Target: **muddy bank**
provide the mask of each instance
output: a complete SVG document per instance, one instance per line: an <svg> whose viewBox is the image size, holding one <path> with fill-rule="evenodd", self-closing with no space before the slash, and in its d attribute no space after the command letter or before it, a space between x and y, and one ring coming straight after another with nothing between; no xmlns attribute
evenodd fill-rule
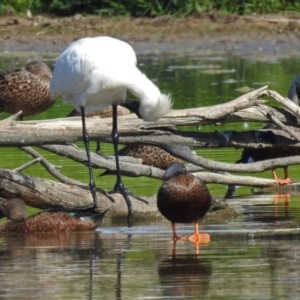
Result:
<svg viewBox="0 0 300 300"><path fill-rule="evenodd" d="M69 43L79 38L87 36L108 35L122 39L130 43L139 55L159 54L174 55L188 54L193 55L222 55L226 54L243 55L251 54L263 56L273 55L278 56L285 56L298 55L300 51L300 27L299 16L263 16L259 17L253 16L244 17L208 14L195 18L174 19L170 17L164 17L153 19L123 19L119 20L96 17L89 18L79 15L69 18L53 18L41 16L30 18L22 18L11 16L0 19L0 34L1 52L38 52L54 54L60 53Z"/></svg>

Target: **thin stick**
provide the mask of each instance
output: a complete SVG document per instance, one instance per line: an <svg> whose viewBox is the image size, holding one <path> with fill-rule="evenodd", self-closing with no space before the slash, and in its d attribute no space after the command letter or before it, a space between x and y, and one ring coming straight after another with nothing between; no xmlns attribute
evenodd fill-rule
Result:
<svg viewBox="0 0 300 300"><path fill-rule="evenodd" d="M29 167L41 161L43 159L40 157L37 158L31 161L26 163L19 167L12 170L14 172L20 172Z"/></svg>

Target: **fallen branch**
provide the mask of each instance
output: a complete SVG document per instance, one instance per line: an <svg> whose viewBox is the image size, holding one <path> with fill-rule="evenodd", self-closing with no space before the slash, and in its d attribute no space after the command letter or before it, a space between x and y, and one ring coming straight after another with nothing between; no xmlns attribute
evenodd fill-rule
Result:
<svg viewBox="0 0 300 300"><path fill-rule="evenodd" d="M225 172L245 172L247 173L260 172L274 168L283 167L288 165L299 164L300 162L300 156L284 157L257 162L245 164L237 164L218 162L212 160L206 159L202 157L197 155L191 151L189 147L180 145L176 146L163 145L162 147L172 154L182 159L191 163L202 167L207 170Z"/></svg>
<svg viewBox="0 0 300 300"><path fill-rule="evenodd" d="M173 155L177 156L185 161L201 167L205 170L210 170L214 172L236 172L245 173L262 172L273 168L282 167L286 165L300 164L300 156L281 158L246 164L236 164L219 162L198 156L188 146L174 145L164 145L164 148ZM164 173L161 169L150 166L130 163L126 162L121 162L121 170L122 174L136 177L139 176L144 176L161 179ZM85 164L87 164L87 158L84 150L73 145L66 146L60 145L45 145L47 146L42 146L42 148L62 156L70 158L75 161ZM94 153L91 153L93 168L102 168L114 172L116 171L116 165L114 159L107 160L100 156ZM191 166L187 169L194 172L198 170L193 166ZM227 184L227 180L222 183Z"/></svg>
<svg viewBox="0 0 300 300"><path fill-rule="evenodd" d="M251 105L257 105L262 102L256 99L267 91L265 86L262 91L260 89L230 102L220 105L182 110L172 110L166 117L161 119L157 122L144 122L132 114L118 117L119 121L120 142L125 144L139 142L158 145L162 142L171 143L180 143L194 147L214 147L226 146L243 147L252 147L257 142L248 136L245 144L243 133L235 133L232 131L233 142L229 144L216 134L211 136L212 133L195 132L191 133L175 130L173 126L220 124L231 122L250 121L267 122L268 118L256 107L249 107ZM36 121L9 122L5 121L0 122L0 145L5 146L27 146L51 144L69 144L82 139L81 117L68 118ZM88 118L86 122L89 135L91 141L97 141L112 142L111 133L112 119L91 118ZM285 123L293 124L298 122L291 114L279 108L268 108L276 118ZM236 134L238 141L234 141L234 134ZM239 110L243 107L248 107L247 109ZM202 143L197 141L202 139Z"/></svg>
<svg viewBox="0 0 300 300"><path fill-rule="evenodd" d="M90 191L87 186L81 187L74 185L64 184L48 180L35 177L12 172L11 170L0 169L0 197L9 197L16 195L22 198L27 205L43 209L50 208L79 209L93 208L93 199ZM128 210L127 206L121 194L111 194L115 201L114 203L98 190L97 195L97 205L99 212L103 212L109 209L109 214L121 214L127 216ZM147 198L150 204L146 204L133 198L131 198L134 214L157 212L156 200L151 198Z"/></svg>

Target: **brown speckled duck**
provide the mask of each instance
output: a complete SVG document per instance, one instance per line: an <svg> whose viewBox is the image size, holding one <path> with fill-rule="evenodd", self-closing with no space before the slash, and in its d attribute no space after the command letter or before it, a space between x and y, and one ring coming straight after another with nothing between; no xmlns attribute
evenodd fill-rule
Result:
<svg viewBox="0 0 300 300"><path fill-rule="evenodd" d="M300 149L296 147L273 147L269 148L245 148L242 153L241 158L235 163L248 163L261 161L269 159L273 159L282 157L286 157L300 155ZM300 91L300 75L298 75L293 81L288 91L288 98L293 101L297 105L299 105ZM284 178L282 179L278 178L274 169L271 170L272 172L273 179L277 181L280 185L284 184L288 184L293 181L289 178L288 170L288 166L283 167L284 173ZM276 125L272 124L267 124L263 129L280 129ZM300 132L300 128L289 126L290 129L296 131Z"/></svg>
<svg viewBox="0 0 300 300"><path fill-rule="evenodd" d="M210 207L211 203L211 196L205 184L198 178L191 174L187 174L184 165L177 163L173 163L167 169L163 177L163 183L158 192L157 199L157 206L162 215L171 221L173 233L173 240L185 240L187 239L195 243L206 243L210 241L210 236L207 234L200 234L198 230L198 220L202 218L206 214ZM195 230L194 234L189 237L178 237L175 230L175 223L194 223Z"/></svg>
<svg viewBox="0 0 300 300"><path fill-rule="evenodd" d="M0 233L11 232L25 234L31 233L54 232L64 232L87 231L93 230L99 226L103 218L104 214L84 211L76 213L74 217L69 214L70 213L53 211L44 211L27 218L27 214L26 207L22 199L16 197L8 199L0 198L0 210L8 220L0 225Z"/></svg>
<svg viewBox="0 0 300 300"><path fill-rule="evenodd" d="M52 75L50 68L45 63L38 61L33 61L26 64L24 68L15 70L5 73L0 74L0 111L6 112L12 114L14 114L22 110L22 114L20 116L20 120L25 116L41 113L49 108L54 104L54 100L50 96L49 86Z"/></svg>
<svg viewBox="0 0 300 300"><path fill-rule="evenodd" d="M111 118L113 113L112 110L112 106L109 106L109 107L103 110L93 112L86 115L86 117L89 117L98 116L102 118ZM130 110L124 107L120 106L118 106L117 109L117 115L119 116L126 115L130 114ZM82 114L75 109L69 113L67 117L69 117L82 116L80 115Z"/></svg>
<svg viewBox="0 0 300 300"><path fill-rule="evenodd" d="M183 163L182 160L172 155L166 151L160 148L155 146L135 143L127 145L118 151L119 156L128 156L142 159L142 165L148 165L152 166L166 170L172 163Z"/></svg>

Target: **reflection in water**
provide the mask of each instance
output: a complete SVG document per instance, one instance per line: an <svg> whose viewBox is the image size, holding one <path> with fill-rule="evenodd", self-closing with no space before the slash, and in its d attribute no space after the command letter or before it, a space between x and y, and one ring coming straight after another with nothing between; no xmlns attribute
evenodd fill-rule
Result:
<svg viewBox="0 0 300 300"><path fill-rule="evenodd" d="M66 234L53 236L45 234L23 235L2 235L0 241L1 245L0 254L1 271L0 276L1 284L3 288L1 294L8 298L15 299L25 299L33 297L37 299L44 299L46 294L48 299L61 299L61 293L66 290L68 283L75 286L76 282L76 276L80 275L87 299L92 299L93 281L93 263L95 258L99 259L102 256L101 247L102 242L97 233L93 232ZM74 270L79 270L79 272L74 274Z"/></svg>
<svg viewBox="0 0 300 300"><path fill-rule="evenodd" d="M257 193L253 195L239 196L233 196L227 199L228 203L239 210L242 214L243 220L247 222L243 225L246 227L250 221L249 227L257 226L261 229L272 228L278 228L295 227L300 217L299 197L290 193L271 194L265 193Z"/></svg>
<svg viewBox="0 0 300 300"><path fill-rule="evenodd" d="M274 197L274 199L273 204L275 205L279 203L280 202L284 202L286 208L288 208L291 197L291 194L279 194Z"/></svg>
<svg viewBox="0 0 300 300"><path fill-rule="evenodd" d="M196 254L178 254L174 251L171 257L164 258L158 265L158 273L161 286L162 294L167 297L185 298L195 296L193 297L206 295L209 287L210 278L212 274L212 270L210 261ZM174 247L176 247L176 242L174 242Z"/></svg>
<svg viewBox="0 0 300 300"><path fill-rule="evenodd" d="M299 239L287 240L219 240L213 237L210 244L199 245L198 255L193 243L186 241L178 241L174 244L168 232L157 231L155 234L151 233L151 226L148 226L148 232L127 234L103 232L77 233L66 235L30 235L26 236L6 235L0 237L0 265L1 299L141 299L150 298L161 299L188 298L197 299L201 297L212 299L227 299L234 297L244 299L255 293L250 299L259 299L285 295L295 295L299 290L300 279L299 246Z"/></svg>

